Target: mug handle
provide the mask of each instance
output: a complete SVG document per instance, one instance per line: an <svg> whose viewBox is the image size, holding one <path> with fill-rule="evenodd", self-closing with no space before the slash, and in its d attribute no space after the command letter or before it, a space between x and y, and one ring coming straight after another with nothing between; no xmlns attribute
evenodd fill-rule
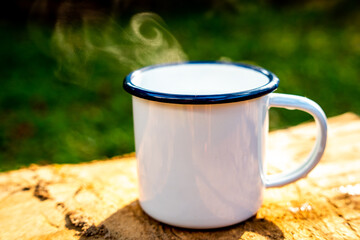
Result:
<svg viewBox="0 0 360 240"><path fill-rule="evenodd" d="M326 142L327 138L327 126L326 115L318 104L307 98L288 94L271 93L269 96L269 108L272 107L285 108L291 110L296 109L304 111L312 115L316 122L317 134L315 145L306 159L299 167L291 171L277 174L271 175L266 176L265 181L265 187L269 188L272 187L279 187L288 184L306 176L317 164L322 156L325 149Z"/></svg>

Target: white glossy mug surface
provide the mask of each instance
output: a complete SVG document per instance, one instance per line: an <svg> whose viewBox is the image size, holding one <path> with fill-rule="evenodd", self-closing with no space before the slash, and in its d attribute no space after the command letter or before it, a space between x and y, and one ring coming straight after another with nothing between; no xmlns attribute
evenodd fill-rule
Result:
<svg viewBox="0 0 360 240"><path fill-rule="evenodd" d="M262 204L263 192L266 187L275 187L287 184L307 175L319 161L325 148L327 132L326 116L320 107L314 102L306 98L292 95L270 93L276 89L278 82L276 76L264 69L247 65L211 62L190 62L185 63L154 66L138 70L129 75L124 82L125 89L133 95L133 108L136 150L138 164L139 196L140 205L147 214L160 221L175 226L200 229L224 227L243 221L254 215ZM318 131L316 144L308 157L301 166L293 171L269 176L264 175L263 167L266 156L266 140L268 132L268 111L269 107L282 107L302 110L311 114L316 121Z"/></svg>

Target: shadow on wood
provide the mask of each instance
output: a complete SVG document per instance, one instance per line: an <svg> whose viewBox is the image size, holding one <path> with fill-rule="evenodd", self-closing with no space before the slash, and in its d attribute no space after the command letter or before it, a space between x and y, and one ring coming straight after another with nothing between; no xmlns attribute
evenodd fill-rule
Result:
<svg viewBox="0 0 360 240"><path fill-rule="evenodd" d="M284 234L277 225L263 218L257 218L255 216L248 220L239 224L224 228L209 230L195 230L173 227L159 222L153 219L143 212L137 200L136 200L120 209L102 222L99 226L104 225L108 232L103 235L105 239L118 239L122 238L127 239L239 239L246 233L255 236L261 236L272 239L284 239ZM80 240L88 240L92 238L87 236L82 236ZM95 238L100 237L96 235L92 236Z"/></svg>

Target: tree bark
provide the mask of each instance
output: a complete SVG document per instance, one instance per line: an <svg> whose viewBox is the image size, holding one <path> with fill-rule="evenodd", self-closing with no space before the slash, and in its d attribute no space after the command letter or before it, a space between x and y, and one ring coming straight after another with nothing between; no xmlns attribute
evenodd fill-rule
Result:
<svg viewBox="0 0 360 240"><path fill-rule="evenodd" d="M213 230L190 230L173 227L160 223L146 215L140 208L137 200L138 194L136 172L136 163L134 154L103 161L72 165L33 166L23 169L0 174L0 239L360 239L360 118L354 114L349 113L329 119L329 127L328 142L325 154L317 167L305 178L282 188L266 189L263 206L259 210L256 216L246 221L230 227ZM304 159L312 148L315 138L315 124L306 123L292 128L271 132L269 138L268 165L269 173L279 172L294 167Z"/></svg>

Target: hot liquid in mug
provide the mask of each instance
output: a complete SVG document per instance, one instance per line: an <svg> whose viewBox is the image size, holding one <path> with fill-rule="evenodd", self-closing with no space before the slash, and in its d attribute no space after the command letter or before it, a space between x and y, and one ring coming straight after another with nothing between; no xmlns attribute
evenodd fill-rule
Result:
<svg viewBox="0 0 360 240"><path fill-rule="evenodd" d="M274 74L262 68L249 65L217 62L186 62L145 67L130 74L124 80L124 89L132 95L135 139L139 186L139 202L144 211L154 219L174 226L197 229L216 228L232 225L245 220L256 214L262 203L264 189L270 187L278 187L295 181L307 175L319 161L325 149L327 134L326 116L318 104L306 98L293 95L272 93L278 86L279 80ZM313 116L317 125L317 134L316 143L306 160L295 170L269 176L264 173L264 162L266 158L266 141L268 133L268 111L270 107L280 107L305 111Z"/></svg>

